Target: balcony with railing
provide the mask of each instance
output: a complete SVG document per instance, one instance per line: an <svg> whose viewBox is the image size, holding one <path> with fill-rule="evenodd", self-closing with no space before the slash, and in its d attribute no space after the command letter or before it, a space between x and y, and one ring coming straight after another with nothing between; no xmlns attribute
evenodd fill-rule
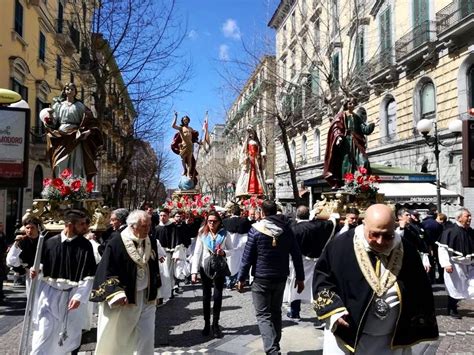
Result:
<svg viewBox="0 0 474 355"><path fill-rule="evenodd" d="M445 7L436 13L437 27L437 33L441 41L448 36L458 36L462 34L466 34L474 29L474 0L455 0Z"/></svg>
<svg viewBox="0 0 474 355"><path fill-rule="evenodd" d="M75 51L80 51L80 33L70 22L63 19L56 19L55 24L56 33L55 34L55 38L59 45L61 45L66 52L66 54L71 54Z"/></svg>
<svg viewBox="0 0 474 355"><path fill-rule="evenodd" d="M356 69L357 76L359 79L366 78L370 78L370 81L373 82L380 80L386 80L386 76L396 71L395 68L395 62L393 53L391 48L389 48L380 52L376 54L367 62L358 66ZM361 85L355 85L358 87Z"/></svg>
<svg viewBox="0 0 474 355"><path fill-rule="evenodd" d="M436 22L427 20L415 27L408 33L395 42L395 56L398 63L420 58L429 51L436 40Z"/></svg>

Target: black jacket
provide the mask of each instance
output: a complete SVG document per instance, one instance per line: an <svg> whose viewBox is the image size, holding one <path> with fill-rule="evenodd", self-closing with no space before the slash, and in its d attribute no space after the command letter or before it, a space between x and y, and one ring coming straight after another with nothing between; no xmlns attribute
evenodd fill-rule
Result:
<svg viewBox="0 0 474 355"><path fill-rule="evenodd" d="M114 294L120 291L124 291L130 304L136 304L136 288L137 266L130 257L120 236L117 236L110 239L106 246L103 256L98 266L95 278L90 300L94 302L100 302L105 301ZM158 288L161 284L159 277L157 246L156 239L150 239L152 252L148 261L149 270L149 284L147 297L150 302L156 299Z"/></svg>
<svg viewBox="0 0 474 355"><path fill-rule="evenodd" d="M347 308L349 328L338 327L334 334L355 350L359 339L358 329L363 329L367 316L366 310L370 304L375 294L365 279L361 271L356 258L353 241L355 229L353 229L332 240L324 250L316 265L313 281L313 285L316 313L320 319L325 319L338 312ZM409 243L402 239L404 251L402 266L396 282L400 292L401 309L395 331L392 338L392 347L411 345L420 341L436 339L438 335L438 328L435 314L434 301L431 286L416 249ZM375 266L375 260L372 261Z"/></svg>
<svg viewBox="0 0 474 355"><path fill-rule="evenodd" d="M289 274L289 255L291 255L296 274L296 280L304 281L304 272L301 253L295 237L290 227L288 219L283 215L275 215L267 217L262 221L255 223L250 230L242 259L241 268L238 277L239 281L244 281L247 277L251 266L253 266L253 275L257 278L268 279L276 281L281 281L285 280ZM273 236L269 229L266 234L260 231L264 225L275 227Z"/></svg>

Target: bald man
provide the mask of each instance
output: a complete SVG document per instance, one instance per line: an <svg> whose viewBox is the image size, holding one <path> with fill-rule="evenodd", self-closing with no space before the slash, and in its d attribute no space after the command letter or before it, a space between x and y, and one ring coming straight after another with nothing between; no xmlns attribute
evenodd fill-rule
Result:
<svg viewBox="0 0 474 355"><path fill-rule="evenodd" d="M391 208L382 204L376 204L369 207L366 211L364 223L332 240L326 247L317 263L313 279L314 305L318 318L326 321L324 336L323 354L348 354L352 352L359 354L402 354L418 341L431 340L438 338L438 328L435 315L434 302L430 283L416 249L395 231L395 216Z"/></svg>

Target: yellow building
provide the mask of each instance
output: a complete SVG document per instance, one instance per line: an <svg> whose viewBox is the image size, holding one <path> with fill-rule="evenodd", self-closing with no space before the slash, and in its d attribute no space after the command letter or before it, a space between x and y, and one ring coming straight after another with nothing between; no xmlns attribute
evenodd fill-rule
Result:
<svg viewBox="0 0 474 355"><path fill-rule="evenodd" d="M357 96L361 106L366 109L368 121L376 123L375 131L368 137L368 151L371 164L379 164L435 174L436 160L432 150L415 128L420 119L432 119L438 126L439 139L450 147L441 147L440 160L440 183L448 189L442 191L443 210L451 212L462 202L469 207L472 203L472 189L461 187L461 139L453 136L447 129L452 120L467 119L467 109L474 106L474 39L469 34L474 28L474 2L470 0L443 1L413 0L398 2L391 1L303 0L282 0L268 25L276 30L276 53L280 92L289 92L288 87L296 87L301 114L294 124L295 129L290 133L292 158L296 165L299 183L310 191L308 202L313 202L327 186L321 178L327 133L331 117L337 112L344 97ZM423 208L437 204L436 189L433 184L420 184L411 195L396 195L393 190L387 191L394 203ZM284 201L292 201L291 191L287 185L289 175L282 149L277 146L276 157L276 179L277 197ZM330 105L323 104L324 98Z"/></svg>
<svg viewBox="0 0 474 355"><path fill-rule="evenodd" d="M225 125L224 134L224 147L225 165L227 172L227 180L229 184L235 186L241 172L240 156L242 149L242 143L246 134L246 129L248 125L252 125L256 131L262 146L262 152L266 157L266 163L263 178L271 185L273 184L275 161L275 128L274 120L271 114L275 105L275 84L273 81L275 78L275 56L264 56L244 85L238 96L234 101L228 112ZM229 191L229 197L233 193Z"/></svg>
<svg viewBox="0 0 474 355"><path fill-rule="evenodd" d="M85 46L92 36L79 27L87 23L92 7L92 1L81 2L36 0L3 0L2 5L3 22L0 26L0 87L10 89L20 93L31 109L30 124L31 128L29 152L29 166L28 187L24 189L14 189L0 190L0 222L6 223L7 232L11 236L18 219L31 204L33 199L41 196L43 178L52 175L46 156L46 141L38 113L44 108L49 106L53 98L58 96L66 83L74 82L78 88L78 98L94 111L93 93L95 88L94 81L87 69L87 64ZM108 107L111 114L103 119L103 123L107 152L100 160L100 173L95 182L100 192L101 184L112 185L114 170L110 166L117 165L117 156L123 149L123 138L129 134L133 122L134 112L122 81L120 73L116 73L110 80L110 84L107 89L111 90ZM80 25L75 14L82 13L83 5L87 16ZM118 89L122 98L115 102L113 98L116 86L123 86ZM88 39L80 37L87 34Z"/></svg>

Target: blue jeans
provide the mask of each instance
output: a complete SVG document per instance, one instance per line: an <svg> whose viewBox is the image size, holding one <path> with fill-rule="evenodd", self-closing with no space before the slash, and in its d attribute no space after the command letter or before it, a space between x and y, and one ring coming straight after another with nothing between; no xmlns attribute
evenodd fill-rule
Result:
<svg viewBox="0 0 474 355"><path fill-rule="evenodd" d="M233 288L237 282L237 279L238 273L234 274L236 275L226 276L226 287L229 288Z"/></svg>
<svg viewBox="0 0 474 355"><path fill-rule="evenodd" d="M286 281L287 280L279 281L255 278L251 288L252 292L253 302L256 314L258 326L262 337L264 348L266 354L278 354L280 350L280 346L279 343L281 339L282 321L281 309Z"/></svg>

